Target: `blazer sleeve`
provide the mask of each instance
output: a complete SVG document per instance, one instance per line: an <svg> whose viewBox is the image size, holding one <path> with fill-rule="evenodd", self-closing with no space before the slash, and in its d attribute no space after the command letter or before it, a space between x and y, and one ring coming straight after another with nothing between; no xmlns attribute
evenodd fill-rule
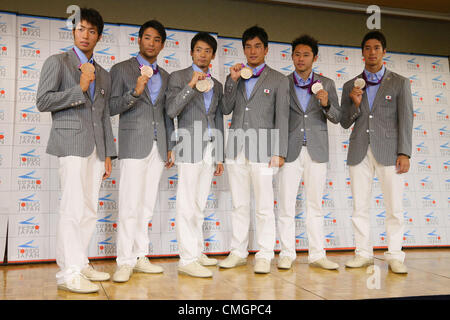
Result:
<svg viewBox="0 0 450 320"><path fill-rule="evenodd" d="M218 156L216 160L218 162L224 162L224 128L223 107L223 103L224 97L223 92L221 86L218 102L218 107L216 110L215 121L215 125L216 129L220 131L222 139L222 141L219 141L219 145L217 147L221 149L219 150L218 151Z"/></svg>
<svg viewBox="0 0 450 320"><path fill-rule="evenodd" d="M172 141L171 138L172 134L174 131L174 124L173 120L169 117L167 110L167 100L166 98L164 105L164 116L166 132L167 150L170 151L171 151L176 144L176 141Z"/></svg>
<svg viewBox="0 0 450 320"><path fill-rule="evenodd" d="M227 115L231 113L234 109L235 108L237 91L238 85L241 80L241 78L239 78L236 82L232 79L230 75L228 75L225 83L224 94L223 108L222 110L223 114Z"/></svg>
<svg viewBox="0 0 450 320"><path fill-rule="evenodd" d="M348 129L356 120L360 116L361 110L355 106L349 95L351 88L351 82L348 82L344 85L341 99L341 103L342 115L340 121L341 126L345 129Z"/></svg>
<svg viewBox="0 0 450 320"><path fill-rule="evenodd" d="M275 128L279 130L279 142L278 154L272 154L278 156L286 158L287 154L288 144L288 136L289 114L290 108L289 81L287 77L283 76L281 79L279 86L277 90L276 102L275 109L276 107L275 118ZM276 151L278 149L274 147L272 150Z"/></svg>
<svg viewBox="0 0 450 320"><path fill-rule="evenodd" d="M167 115L172 119L179 115L196 94L196 90L192 88L187 84L182 83L182 80L179 74L177 72L170 74L168 86L166 93Z"/></svg>
<svg viewBox="0 0 450 320"><path fill-rule="evenodd" d="M121 64L117 64L112 67L110 71L111 79L112 83L111 87L111 97L109 101L110 111L112 116L122 113L133 107L136 103L141 97L137 98L131 95L134 90L135 89L126 91L124 90L125 86L123 76L122 76L124 71Z"/></svg>
<svg viewBox="0 0 450 320"><path fill-rule="evenodd" d="M339 124L341 117L341 108L339 104L337 93L334 81L330 80L329 82L328 95L328 103L330 107L326 111L323 107L323 110L328 120L335 124Z"/></svg>
<svg viewBox="0 0 450 320"><path fill-rule="evenodd" d="M407 79L403 79L400 89L400 93L397 97L398 119L398 142L397 153L406 155L411 157L412 151L412 132L414 115L411 90L410 83Z"/></svg>
<svg viewBox="0 0 450 320"><path fill-rule="evenodd" d="M62 60L56 55L51 56L45 61L41 71L37 93L36 100L36 105L39 111L44 112L54 112L81 105L85 103L86 99L79 84L67 89L60 91L60 87L64 80L64 72L62 63Z"/></svg>

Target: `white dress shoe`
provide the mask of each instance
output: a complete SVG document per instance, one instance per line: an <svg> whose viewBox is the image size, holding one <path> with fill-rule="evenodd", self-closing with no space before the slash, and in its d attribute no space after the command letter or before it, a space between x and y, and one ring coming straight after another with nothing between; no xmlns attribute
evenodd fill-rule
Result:
<svg viewBox="0 0 450 320"><path fill-rule="evenodd" d="M291 268L293 260L290 258L285 256L280 258L279 257L278 264L278 268L281 269L285 269L287 270Z"/></svg>
<svg viewBox="0 0 450 320"><path fill-rule="evenodd" d="M217 265L218 261L217 259L211 258L210 258L204 254L201 254L198 260L199 263L203 266L213 266Z"/></svg>
<svg viewBox="0 0 450 320"><path fill-rule="evenodd" d="M329 270L335 270L339 268L339 265L329 260L325 257L322 258L309 264L312 267L316 267Z"/></svg>
<svg viewBox="0 0 450 320"><path fill-rule="evenodd" d="M81 272L86 278L87 279L91 281L106 281L110 279L110 274L108 273L98 271L94 270L92 266L88 265L88 266L84 268Z"/></svg>
<svg viewBox="0 0 450 320"><path fill-rule="evenodd" d="M408 273L408 269L407 268L401 261L394 259L388 261L389 267L393 273L401 274L405 274Z"/></svg>
<svg viewBox="0 0 450 320"><path fill-rule="evenodd" d="M148 273L162 273L164 269L160 266L152 264L151 263L147 257L139 257L135 266L134 269L135 272Z"/></svg>
<svg viewBox="0 0 450 320"><path fill-rule="evenodd" d="M93 283L87 279L81 274L76 274L69 280L57 285L58 289L72 292L77 293L87 294L88 293L94 293L99 291L99 286Z"/></svg>
<svg viewBox="0 0 450 320"><path fill-rule="evenodd" d="M242 258L232 253L230 254L229 254L227 258L223 260L219 263L219 267L224 268L233 268L239 266L245 265L247 263L247 259L246 258Z"/></svg>
<svg viewBox="0 0 450 320"><path fill-rule="evenodd" d="M206 278L211 277L213 276L212 272L208 269L199 264L197 261L196 261L184 266L178 266L178 271L179 273L188 275L194 277Z"/></svg>
<svg viewBox="0 0 450 320"><path fill-rule="evenodd" d="M254 272L260 274L265 274L270 273L270 261L266 259L256 259L256 262L254 268Z"/></svg>
<svg viewBox="0 0 450 320"><path fill-rule="evenodd" d="M123 265L119 267L118 267L116 271L113 276L113 279L111 279L115 282L127 282L130 278L133 272L133 267L129 265Z"/></svg>
<svg viewBox="0 0 450 320"><path fill-rule="evenodd" d="M345 266L351 268L359 268L369 266L374 264L374 262L373 258L365 258L359 255L355 255L353 259L346 262Z"/></svg>

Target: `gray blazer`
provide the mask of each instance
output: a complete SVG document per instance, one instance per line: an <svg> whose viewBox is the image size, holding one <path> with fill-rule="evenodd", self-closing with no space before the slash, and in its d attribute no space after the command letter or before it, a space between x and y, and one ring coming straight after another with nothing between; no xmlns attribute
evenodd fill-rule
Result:
<svg viewBox="0 0 450 320"><path fill-rule="evenodd" d="M259 77L254 87L249 99L247 99L245 81L241 77L236 82L232 80L230 74L227 78L225 86L224 101L224 114L229 114L233 112L231 125L228 137L226 153L226 158L235 159L245 144L245 155L247 159L253 162L268 163L271 157L276 155L286 158L288 146L289 96L289 82L286 76L271 68L266 64L265 68ZM244 137L243 133L235 130L242 129L250 139L251 143L245 142L248 139ZM276 139L276 132L272 129L277 129L279 139Z"/></svg>
<svg viewBox="0 0 450 320"><path fill-rule="evenodd" d="M196 89L187 85L191 81L193 73L192 65L188 68L174 72L170 75L169 80L168 89L166 93L168 109L168 115L173 119L177 116L179 137L180 140L176 147L187 146L186 142L190 143L190 155L186 154L182 150L181 157L176 158L178 162L184 162L195 163L203 160L203 154L208 142L204 137L208 139L208 123L211 130L212 141L214 148L213 156L216 162L223 162L223 135L224 129L222 108L223 110L223 87L221 83L214 78L213 97L207 114L203 94ZM201 133L198 129L194 130L195 123L201 124ZM189 133L190 141L182 141L188 137L182 132Z"/></svg>
<svg viewBox="0 0 450 320"><path fill-rule="evenodd" d="M111 91L111 81L109 73L102 68L99 64L95 63L95 95L92 103L89 90L83 93L79 84L81 72L78 68L79 62L78 58L72 49L67 52L50 56L45 62L41 71L36 102L38 110L42 112L51 112L52 120L52 126L46 152L59 157L70 156L88 157L93 151L95 146L99 158L103 160L107 157L116 158L116 150L110 121L109 102Z"/></svg>
<svg viewBox="0 0 450 320"><path fill-rule="evenodd" d="M386 69L385 74L378 90L371 110L370 110L366 92L364 92L361 104L357 110L349 96L354 84L355 77L344 84L341 102L342 112L341 125L346 129L355 123L354 128L350 136L350 142L347 160L348 165L356 165L362 161L367 154L369 143L376 159L380 164L387 166L395 165L397 157L400 153L411 157L412 147L413 107L410 83L408 79L398 74ZM362 77L361 73L358 77Z"/></svg>
<svg viewBox="0 0 450 320"><path fill-rule="evenodd" d="M154 137L154 129L156 126L156 136L158 150L161 157L164 161L167 159L167 152L171 147L168 143L168 139L173 129L173 123L168 117L166 111L166 105L165 92L167 87L169 75L164 69L158 66L162 81L159 93L154 106L151 100L147 85L142 95L136 99L132 94L135 88L137 78L141 75L139 67L140 65L137 59L134 57L114 65L110 72L112 80L112 92L110 100L111 115L120 114L119 123L119 159L124 159L128 158L137 159L142 159L146 157L150 154L153 145Z"/></svg>
<svg viewBox="0 0 450 320"><path fill-rule="evenodd" d="M292 72L288 77L290 85L290 106L289 123L288 154L285 162L291 162L296 160L301 152L304 136L304 132L306 132L307 146L307 150L312 160L322 163L329 161L329 145L328 138L327 119L336 124L339 123L341 116L341 109L338 102L338 98L335 86L334 81L318 74L314 72L314 79L318 80L322 83L324 90L328 92L328 103L329 107L327 110L321 106L318 99L313 96L310 99L305 113L297 97L294 80L294 76Z"/></svg>

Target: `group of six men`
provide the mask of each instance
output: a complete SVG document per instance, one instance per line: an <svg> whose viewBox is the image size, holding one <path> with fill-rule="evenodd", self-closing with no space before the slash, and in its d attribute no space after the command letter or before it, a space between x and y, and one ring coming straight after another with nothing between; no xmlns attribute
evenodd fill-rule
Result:
<svg viewBox="0 0 450 320"><path fill-rule="evenodd" d="M139 29L139 54L113 66L108 74L93 58L93 51L102 34L103 20L97 10L82 8L79 22L73 28L74 50L48 57L42 68L37 97L38 110L52 113L52 125L47 152L58 157L61 195L57 233L56 259L60 270L56 276L59 289L82 293L96 292L100 288L91 281L107 281L111 275L93 269L86 254L97 220L97 203L101 182L111 174L111 160L117 157L109 116L119 115L119 142L120 178L117 247L117 269L112 278L114 282L127 282L133 272L161 273L164 269L148 260L148 223L153 217L160 178L164 169L178 165L178 183L176 199L176 230L180 259L177 271L195 277L213 277L208 265L231 268L247 264L252 184L255 203L257 252L255 256L254 273L269 273L274 251L276 232L274 208L273 174L279 170L279 215L278 224L281 246L278 269L290 269L295 258L295 207L297 191L303 176L306 198L306 223L309 248L308 261L311 266L333 270L340 266L327 259L324 248L322 198L329 157L327 120L347 128L353 125L347 159L354 205L352 218L356 248L354 258L346 263L346 267L355 268L373 265L373 249L370 239L369 206L374 172L380 180L385 201L388 250L384 255L394 273L407 273L402 250L403 222L402 200L403 176L410 166L413 113L410 85L407 79L385 68L382 60L386 50L386 40L380 31L369 32L360 44L366 67L361 74L345 83L340 105L333 80L312 71L313 63L318 59L318 44L314 38L304 35L292 41L292 55L295 71L287 77L264 63L268 51L268 36L264 29L255 25L243 32L242 43L247 63L232 66L224 86L210 75L210 65L216 54L217 41L206 32L198 32L191 41L192 66L169 74L156 63L158 55L164 47L166 33L163 25L155 20L148 21ZM223 174L225 162L233 203L231 253L219 263L203 253L202 227L205 207L212 179ZM224 149L224 116L233 113L227 144ZM354 84L356 78L364 79L364 86Z"/></svg>

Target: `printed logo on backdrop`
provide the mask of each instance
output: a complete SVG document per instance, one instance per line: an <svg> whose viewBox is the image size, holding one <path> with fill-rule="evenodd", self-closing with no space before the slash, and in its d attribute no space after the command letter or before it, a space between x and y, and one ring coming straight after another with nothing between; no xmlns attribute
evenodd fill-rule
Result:
<svg viewBox="0 0 450 320"><path fill-rule="evenodd" d="M217 196L216 196L213 194L209 194L207 200L205 209L218 209L218 201Z"/></svg>
<svg viewBox="0 0 450 320"><path fill-rule="evenodd" d="M216 252L220 250L221 248L221 241L215 238L217 234L214 234L204 239L204 250L207 252Z"/></svg>
<svg viewBox="0 0 450 320"><path fill-rule="evenodd" d="M171 33L166 36L166 40L164 46L165 48L170 49L179 49L180 47L180 42L178 38L177 40L176 33Z"/></svg>
<svg viewBox="0 0 450 320"><path fill-rule="evenodd" d="M324 215L324 226L328 227L329 226L335 226L337 225L337 221L335 213L329 212L328 213Z"/></svg>
<svg viewBox="0 0 450 320"><path fill-rule="evenodd" d="M383 64L384 64L386 68L391 69L396 69L396 63L394 59L392 59L392 55L386 55L383 59Z"/></svg>
<svg viewBox="0 0 450 320"><path fill-rule="evenodd" d="M139 33L138 31L136 32L135 32L128 34L128 45L134 46L138 45L138 41Z"/></svg>
<svg viewBox="0 0 450 320"><path fill-rule="evenodd" d="M408 211L405 211L403 214L404 220L404 224L407 226L413 226L414 224L414 220L412 216L411 217Z"/></svg>
<svg viewBox="0 0 450 320"><path fill-rule="evenodd" d="M178 175L176 172L176 174L169 177L168 178L168 183L167 188L170 190L175 190L177 188L178 182Z"/></svg>
<svg viewBox="0 0 450 320"><path fill-rule="evenodd" d="M413 104L416 105L423 105L424 103L423 95L422 93L418 91L414 91L413 93L412 91Z"/></svg>
<svg viewBox="0 0 450 320"><path fill-rule="evenodd" d="M116 243L117 242L113 241L112 236L109 236L109 237L103 240L98 242L97 249L97 254L103 256L116 256Z"/></svg>
<svg viewBox="0 0 450 320"><path fill-rule="evenodd" d="M341 145L341 152L345 152L344 153L348 151L349 145L349 140L346 140L342 142Z"/></svg>
<svg viewBox="0 0 450 320"><path fill-rule="evenodd" d="M421 199L422 207L425 208L436 208L437 206L437 202L435 198L430 194L427 195L422 197Z"/></svg>
<svg viewBox="0 0 450 320"><path fill-rule="evenodd" d="M39 46L37 46L36 41L32 41L21 45L20 48L19 53L19 57L22 58L33 58L40 59L41 57L41 50Z"/></svg>
<svg viewBox="0 0 450 320"><path fill-rule="evenodd" d="M40 145L41 143L41 137L39 132L37 132L37 128L36 127L32 127L19 133L19 139L18 144L23 145Z"/></svg>
<svg viewBox="0 0 450 320"><path fill-rule="evenodd" d="M176 52L173 53L169 55L163 56L163 64L165 67L174 68L181 68L181 64L180 60L176 57Z"/></svg>
<svg viewBox="0 0 450 320"><path fill-rule="evenodd" d="M384 207L384 203L383 194L381 193L374 197L374 208L380 208Z"/></svg>
<svg viewBox="0 0 450 320"><path fill-rule="evenodd" d="M322 207L325 208L335 208L335 203L333 199L331 198L330 194L326 193L322 198Z"/></svg>
<svg viewBox="0 0 450 320"><path fill-rule="evenodd" d="M40 257L40 253L39 246L34 243L35 240L31 240L27 242L17 246L17 258L20 259L35 259Z"/></svg>
<svg viewBox="0 0 450 320"><path fill-rule="evenodd" d="M98 205L98 209L101 213L102 212L110 210L117 210L117 204L115 200L110 197L112 197L112 193L110 193L100 198L99 197Z"/></svg>
<svg viewBox="0 0 450 320"><path fill-rule="evenodd" d="M37 149L32 149L26 152L18 154L18 167L23 168L33 168L40 167L41 163L39 155L35 153Z"/></svg>
<svg viewBox="0 0 450 320"><path fill-rule="evenodd" d="M415 58L408 59L406 65L407 71L414 72L415 72L422 69L420 68L422 67L418 61L416 61L417 58L413 57Z"/></svg>
<svg viewBox="0 0 450 320"><path fill-rule="evenodd" d="M100 64L103 68L108 69L113 66L116 62L116 56L112 53L110 52L111 48L112 47L106 47L106 48L99 50L95 51L95 56L94 58L96 62Z"/></svg>
<svg viewBox="0 0 450 320"><path fill-rule="evenodd" d="M118 187L116 180L116 178L112 177L110 177L102 181L101 188L101 189L112 190L116 190Z"/></svg>
<svg viewBox="0 0 450 320"><path fill-rule="evenodd" d="M153 224L151 219L148 223L148 229L149 233L151 231L153 231Z"/></svg>
<svg viewBox="0 0 450 320"><path fill-rule="evenodd" d="M36 99L36 95L37 91L36 92L37 87L37 83L32 83L32 84L22 87L19 88L18 95L18 101L22 103L34 103Z"/></svg>
<svg viewBox="0 0 450 320"><path fill-rule="evenodd" d="M337 64L350 64L350 63L349 59L348 54L346 54L345 50L341 50L339 51L334 53L334 62Z"/></svg>
<svg viewBox="0 0 450 320"><path fill-rule="evenodd" d="M423 84L421 79L416 74L409 77L408 78L410 81L411 87L415 88L419 88L423 87Z"/></svg>
<svg viewBox="0 0 450 320"><path fill-rule="evenodd" d="M65 26L63 27L58 28L58 40L61 41L69 41L67 40L73 41L73 36L72 27Z"/></svg>
<svg viewBox="0 0 450 320"><path fill-rule="evenodd" d="M308 241L307 237L306 232L299 233L301 234L296 235L295 239L296 243L296 247L308 247Z"/></svg>
<svg viewBox="0 0 450 320"><path fill-rule="evenodd" d="M281 67L281 71L286 74L288 73L292 73L294 70L294 66L291 64L288 65L284 67Z"/></svg>
<svg viewBox="0 0 450 320"><path fill-rule="evenodd" d="M433 78L432 79L431 85L433 89L445 89L447 88L447 84L443 78L443 76L441 75L438 76Z"/></svg>
<svg viewBox="0 0 450 320"><path fill-rule="evenodd" d="M319 68L318 66L314 66L316 67L312 68L312 70L315 74L316 73L320 75L323 75L323 73Z"/></svg>
<svg viewBox="0 0 450 320"><path fill-rule="evenodd" d="M41 205L40 204L40 200L35 198L36 197L36 193L32 194L18 199L17 203L18 207L17 211L20 213L36 213L40 212Z"/></svg>
<svg viewBox="0 0 450 320"><path fill-rule="evenodd" d="M443 65L439 62L441 62L441 60L438 60L431 62L431 71L434 72L444 72L444 70Z"/></svg>
<svg viewBox="0 0 450 320"><path fill-rule="evenodd" d="M19 220L18 232L18 236L20 236L39 235L40 230L40 226L39 222L36 221L36 217L30 217L30 218L20 221Z"/></svg>
<svg viewBox="0 0 450 320"><path fill-rule="evenodd" d="M422 108L419 107L414 109L414 120L421 121L425 121L426 119L425 113L423 112Z"/></svg>
<svg viewBox="0 0 450 320"><path fill-rule="evenodd" d="M445 142L447 143L439 144L439 152L440 156L445 157L449 157L450 155L450 147L449 142Z"/></svg>
<svg viewBox="0 0 450 320"><path fill-rule="evenodd" d="M39 80L40 73L40 69L36 66L37 63L36 62L23 66L21 66L19 76L19 80Z"/></svg>
<svg viewBox="0 0 450 320"><path fill-rule="evenodd" d="M224 44L223 43L221 50L222 56L231 57L238 57L238 52L237 48L233 45L233 42L228 42Z"/></svg>
<svg viewBox="0 0 450 320"><path fill-rule="evenodd" d="M8 31L8 27L7 23L1 20L4 17L0 15L0 33L6 34Z"/></svg>
<svg viewBox="0 0 450 320"><path fill-rule="evenodd" d="M385 231L379 234L379 244L382 246L387 245L387 234Z"/></svg>
<svg viewBox="0 0 450 320"><path fill-rule="evenodd" d="M18 176L17 180L18 186L18 190L21 191L31 190L35 191L42 190L42 182L40 177L36 177L36 170L27 173L23 175Z"/></svg>
<svg viewBox="0 0 450 320"><path fill-rule="evenodd" d="M117 43L116 38L116 37L112 32L110 28L104 28L102 33L102 37L100 41L98 42L101 44L109 44L113 45Z"/></svg>
<svg viewBox="0 0 450 320"><path fill-rule="evenodd" d="M204 219L203 226L203 230L204 232L213 231L221 231L221 224L220 220L215 212L213 212L205 217Z"/></svg>
<svg viewBox="0 0 450 320"><path fill-rule="evenodd" d="M439 220L438 216L436 216L434 211L432 211L424 215L424 221L425 225L429 226L432 225L439 225Z"/></svg>
<svg viewBox="0 0 450 320"><path fill-rule="evenodd" d="M0 78L4 78L6 77L7 67L4 65L0 65Z"/></svg>
<svg viewBox="0 0 450 320"><path fill-rule="evenodd" d="M346 199L347 203L347 207L350 208L353 206L353 197L354 196L350 195L349 196L348 195Z"/></svg>
<svg viewBox="0 0 450 320"><path fill-rule="evenodd" d="M40 38L41 36L41 30L39 26L37 24L36 20L29 20L28 22L20 24L19 32L19 36L26 37Z"/></svg>
<svg viewBox="0 0 450 320"><path fill-rule="evenodd" d="M428 132L421 123L419 126L414 127L413 131L413 135L414 137L423 138L427 138L428 136Z"/></svg>
<svg viewBox="0 0 450 320"><path fill-rule="evenodd" d="M450 117L446 110L447 109L443 109L436 112L436 120L439 121L448 121Z"/></svg>
<svg viewBox="0 0 450 320"><path fill-rule="evenodd" d="M9 56L8 55L8 48L7 44L2 41L4 41L3 37L0 36L0 56L5 57Z"/></svg>
<svg viewBox="0 0 450 320"><path fill-rule="evenodd" d="M224 63L223 68L223 73L226 77L230 72L230 70L229 70L232 66L236 64L237 63L233 60L234 61L230 61L226 63ZM230 120L232 119L228 120L228 121L232 121ZM229 125L228 128L230 127Z"/></svg>
<svg viewBox="0 0 450 320"><path fill-rule="evenodd" d="M425 178L420 179L418 189L421 191L429 191L434 189L433 186L433 182L429 176L423 177Z"/></svg>
<svg viewBox="0 0 450 320"><path fill-rule="evenodd" d="M378 226L384 226L385 224L386 215L386 211L384 210L376 214L375 219L377 227Z"/></svg>
<svg viewBox="0 0 450 320"><path fill-rule="evenodd" d="M305 211L302 211L295 215L295 227L296 229L301 228L306 226L305 213Z"/></svg>
<svg viewBox="0 0 450 320"><path fill-rule="evenodd" d="M172 254L178 253L178 243L176 239L169 240L169 244L168 242L169 248L169 253Z"/></svg>
<svg viewBox="0 0 450 320"><path fill-rule="evenodd" d="M117 224L116 220L112 220L112 214L108 214L102 218L98 219L96 225L96 230L97 234L114 233L118 232L117 231Z"/></svg>
<svg viewBox="0 0 450 320"><path fill-rule="evenodd" d="M5 134L4 132L0 131L0 145L4 145L6 143Z"/></svg>
<svg viewBox="0 0 450 320"><path fill-rule="evenodd" d="M305 201L303 197L303 195L304 194L300 193L296 196L296 209L299 209L304 207Z"/></svg>
<svg viewBox="0 0 450 320"><path fill-rule="evenodd" d="M430 163L427 159L421 160L423 161L418 162L417 167L417 172L420 173L432 173L433 171L433 169Z"/></svg>
<svg viewBox="0 0 450 320"><path fill-rule="evenodd" d="M445 190L443 191L450 191L450 179L446 179L445 181L444 188Z"/></svg>
<svg viewBox="0 0 450 320"><path fill-rule="evenodd" d="M445 96L443 92L441 92L439 93L434 95L433 100L434 105L446 105L448 104L448 100L446 96Z"/></svg>
<svg viewBox="0 0 450 320"><path fill-rule="evenodd" d="M403 245L415 245L416 243L416 236L413 234L411 230L407 230L403 235Z"/></svg>
<svg viewBox="0 0 450 320"><path fill-rule="evenodd" d="M438 245L442 244L442 238L440 234L440 232L439 234L435 228L434 230L426 234L426 238L427 244L434 245Z"/></svg>
<svg viewBox="0 0 450 320"><path fill-rule="evenodd" d="M287 48L283 50L282 49L279 53L280 59L282 61L290 61L291 59L291 48Z"/></svg>
<svg viewBox="0 0 450 320"><path fill-rule="evenodd" d="M418 155L431 155L430 149L428 145L429 142L428 142L423 141L417 144L416 143L415 150L415 154Z"/></svg>
<svg viewBox="0 0 450 320"><path fill-rule="evenodd" d="M67 51L72 50L73 46L74 45L69 45L69 46L61 48L59 50L60 53L65 52L69 52Z"/></svg>
<svg viewBox="0 0 450 320"><path fill-rule="evenodd" d="M168 198L168 209L176 209L176 195L173 196Z"/></svg>
<svg viewBox="0 0 450 320"><path fill-rule="evenodd" d="M450 172L450 160L446 160L448 161L444 161L442 165L443 171L447 173Z"/></svg>
<svg viewBox="0 0 450 320"><path fill-rule="evenodd" d="M40 123L41 118L40 117L40 112L37 110L36 105L32 105L31 107L26 107L20 110L20 122L25 123Z"/></svg>
<svg viewBox="0 0 450 320"><path fill-rule="evenodd" d="M339 235L334 232L331 232L325 235L325 242L327 247L336 247L340 246L340 242L341 243Z"/></svg>
<svg viewBox="0 0 450 320"><path fill-rule="evenodd" d="M169 232L177 230L176 229L176 220L174 216L173 218L169 218L168 221L168 227L167 229Z"/></svg>

